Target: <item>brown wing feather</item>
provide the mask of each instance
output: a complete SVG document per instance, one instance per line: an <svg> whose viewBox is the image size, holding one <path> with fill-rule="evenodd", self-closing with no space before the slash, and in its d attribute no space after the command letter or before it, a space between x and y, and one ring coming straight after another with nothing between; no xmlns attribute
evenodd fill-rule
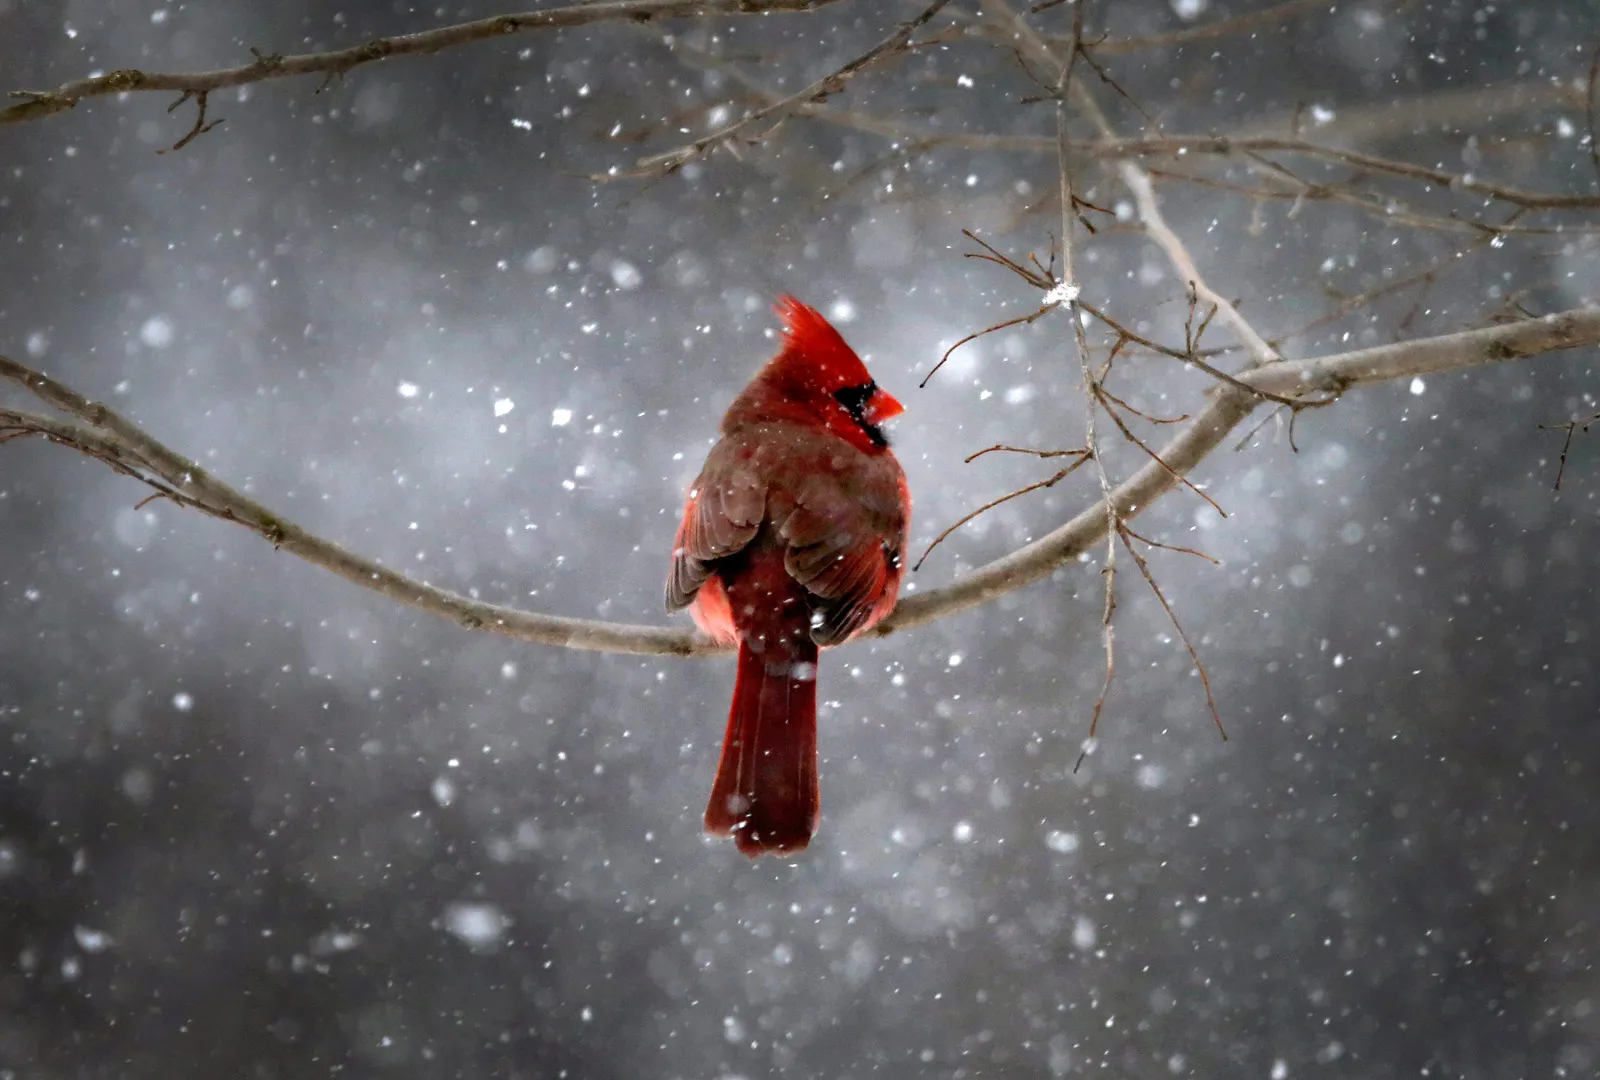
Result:
<svg viewBox="0 0 1600 1080"><path fill-rule="evenodd" d="M836 645L888 613L898 588L907 513L902 474L891 457L866 457L833 436L787 426L767 425L760 429L729 434L714 447L687 503L677 535L666 587L667 609L675 610L693 603L722 560L748 547L765 529L783 547L785 571L814 598L812 638L820 645Z"/></svg>
<svg viewBox="0 0 1600 1080"><path fill-rule="evenodd" d="M743 549L757 534L766 511L766 486L753 464L738 453L738 447L725 440L714 447L690 495L675 540L665 593L668 611L681 609L691 603L711 572L709 563Z"/></svg>
<svg viewBox="0 0 1600 1080"><path fill-rule="evenodd" d="M887 561L881 548L876 552L860 551L840 562L839 584L840 594L836 597L823 596L817 607L812 633L813 640L824 646L837 644L849 638L869 622L882 615L877 610L885 591L888 574Z"/></svg>
<svg viewBox="0 0 1600 1080"><path fill-rule="evenodd" d="M883 536L899 537L903 527L897 506L880 507L867 500L847 495L837 477L811 476L799 485L792 511L776 527L788 547L784 564L789 574L817 599L812 637L820 645L834 645L848 638L876 615L891 573L898 577L898 553L887 548Z"/></svg>

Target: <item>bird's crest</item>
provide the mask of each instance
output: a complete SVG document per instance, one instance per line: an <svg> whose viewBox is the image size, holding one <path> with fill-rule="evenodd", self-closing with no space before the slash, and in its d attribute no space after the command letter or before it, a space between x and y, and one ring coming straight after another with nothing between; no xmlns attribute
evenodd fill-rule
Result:
<svg viewBox="0 0 1600 1080"><path fill-rule="evenodd" d="M786 341L778 359L781 364L785 360L802 364L820 373L826 389L862 384L870 381L865 365L839 333L817 310L789 295L783 295L773 309L783 321Z"/></svg>

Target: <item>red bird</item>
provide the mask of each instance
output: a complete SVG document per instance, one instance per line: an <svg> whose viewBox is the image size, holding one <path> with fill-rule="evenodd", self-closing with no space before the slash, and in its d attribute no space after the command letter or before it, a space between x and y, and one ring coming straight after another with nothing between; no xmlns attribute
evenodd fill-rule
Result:
<svg viewBox="0 0 1600 1080"><path fill-rule="evenodd" d="M894 608L901 580L911 502L904 474L879 424L903 411L901 403L878 387L859 357L819 312L787 295L775 307L786 328L783 346L733 402L722 421L721 433L691 491L674 545L665 594L669 612L686 606L703 632L738 648L737 676L721 759L704 820L708 833L734 836L739 850L750 856L803 850L816 830L819 808L816 738L816 684L819 647L836 645L876 624Z"/></svg>

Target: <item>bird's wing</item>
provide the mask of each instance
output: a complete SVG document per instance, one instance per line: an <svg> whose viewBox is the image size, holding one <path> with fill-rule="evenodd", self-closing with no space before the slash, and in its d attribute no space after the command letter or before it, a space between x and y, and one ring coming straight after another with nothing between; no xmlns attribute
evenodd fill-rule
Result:
<svg viewBox="0 0 1600 1080"><path fill-rule="evenodd" d="M766 511L767 487L754 460L738 452L741 448L726 439L714 448L689 495L675 541L664 595L669 612L680 609L691 603L711 572L710 563L741 550L756 536Z"/></svg>
<svg viewBox="0 0 1600 1080"><path fill-rule="evenodd" d="M900 540L905 526L896 499L876 500L849 493L845 482L836 476L813 473L795 486L792 510L775 527L787 546L785 565L790 575L818 599L811 636L820 645L836 645L884 615L900 573Z"/></svg>

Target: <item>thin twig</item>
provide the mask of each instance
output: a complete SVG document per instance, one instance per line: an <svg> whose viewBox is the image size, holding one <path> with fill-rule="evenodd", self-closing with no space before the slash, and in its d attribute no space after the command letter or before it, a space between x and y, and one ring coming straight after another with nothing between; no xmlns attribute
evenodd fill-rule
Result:
<svg viewBox="0 0 1600 1080"><path fill-rule="evenodd" d="M1010 270L1034 287L1046 292L1054 287L1056 282L1048 272L1032 270L1005 255L971 230L964 228L961 233L984 248L987 254L967 253L965 257L994 262ZM1030 253L1029 258L1037 265L1038 259Z"/></svg>
<svg viewBox="0 0 1600 1080"><path fill-rule="evenodd" d="M1463 218L1453 211L1447 214L1429 214L1412 209L1395 199L1364 194L1355 189L1355 182L1318 183L1307 180L1280 164L1255 151L1247 151L1242 155L1253 169L1285 184L1289 190L1243 187L1179 172L1168 172L1175 179L1233 191L1257 199L1293 200L1289 215L1292 219L1306 201L1329 201L1356 208L1390 225L1403 225L1426 230L1480 235L1487 239L1502 236L1554 235L1596 231L1594 227L1580 223L1563 223L1548 225L1518 225L1514 218L1533 208L1513 203L1515 211L1511 219L1501 223L1491 223L1475 218Z"/></svg>
<svg viewBox="0 0 1600 1080"><path fill-rule="evenodd" d="M1505 221L1496 223L1461 216L1454 211L1443 214L1420 212L1393 198L1369 196L1354 190L1354 183L1322 184L1306 181L1279 167L1273 179L1283 180L1288 187L1248 186L1177 170L1151 168L1147 170L1152 177L1179 181L1186 184L1227 191L1257 201L1284 201L1292 203L1288 216L1292 219L1306 202L1332 202L1356 208L1389 226L1405 226L1428 231L1472 235L1484 238L1565 235L1600 231L1595 225L1578 222L1563 222L1546 225L1517 224L1514 219L1527 211L1527 207L1515 207L1515 213ZM1253 164L1268 164L1253 154L1246 154Z"/></svg>
<svg viewBox="0 0 1600 1080"><path fill-rule="evenodd" d="M1151 547L1189 555L1205 560L1215 566L1222 566L1221 561L1197 549L1183 546L1170 544L1147 537L1141 534L1124 524L1123 529L1124 533Z"/></svg>
<svg viewBox="0 0 1600 1080"><path fill-rule="evenodd" d="M1088 450L1055 453L1076 455L1078 460L1059 470L1048 479L1027 485L989 502L968 513L940 533L928 546L912 567L912 572L917 572L935 548L961 527L984 513L1009 501L1037 490L1050 488L1069 476L1089 458ZM1042 454L1039 456L1055 456Z"/></svg>
<svg viewBox="0 0 1600 1080"><path fill-rule="evenodd" d="M1593 51L1588 72L1585 100L1589 155L1598 180L1600 180L1600 129L1597 129L1597 114L1600 110L1596 103L1600 100L1600 43L1597 43Z"/></svg>
<svg viewBox="0 0 1600 1080"><path fill-rule="evenodd" d="M1051 303L1043 306L1033 313L1004 321L967 335L956 342L943 353L939 360L918 385L919 389L926 387L929 382L945 364L953 353L963 345L995 331L1018 325L1030 324L1056 308L1057 304Z"/></svg>
<svg viewBox="0 0 1600 1080"><path fill-rule="evenodd" d="M225 122L221 117L207 124L206 119L209 91L184 91L183 95L168 108L168 113L175 111L179 106L192 99L197 100L197 115L194 123L190 130L170 147L156 150L159 155L182 149L195 139Z"/></svg>
<svg viewBox="0 0 1600 1080"><path fill-rule="evenodd" d="M1181 414L1175 417L1161 417L1153 416L1132 405L1106 388L1105 383L1106 375L1102 374L1097 379L1100 395L1118 407L1152 424L1159 425L1169 425L1183 422L1189 418L1189 414Z"/></svg>
<svg viewBox="0 0 1600 1080"><path fill-rule="evenodd" d="M1581 419L1577 419L1558 424L1539 425L1546 430L1564 429L1566 433L1559 459L1558 468L1553 487L1554 491L1559 492L1569 451L1576 431L1580 430L1586 433L1593 424L1600 420L1600 413Z"/></svg>
<svg viewBox="0 0 1600 1080"><path fill-rule="evenodd" d="M1238 36L1296 18L1329 10L1328 0L1288 0L1250 14L1227 18L1177 31L1139 37L1105 38L1095 43L1093 49L1106 54L1125 54L1154 49L1186 45L1196 42Z"/></svg>
<svg viewBox="0 0 1600 1080"><path fill-rule="evenodd" d="M1218 731L1224 741L1228 739L1214 696L1207 671L1197 651L1184 630L1171 605L1160 588L1149 568L1146 560L1133 545L1132 538L1137 535L1124 527L1117 531L1124 546L1133 559L1164 610L1188 653L1202 682L1208 707Z"/></svg>
<svg viewBox="0 0 1600 1080"><path fill-rule="evenodd" d="M1104 139L1081 148L1098 157L1221 155L1280 152L1317 158L1424 183L1453 192L1472 194L1504 201L1534 210L1582 210L1600 207L1600 196L1539 192L1502 185L1467 175L1296 138L1261 136L1249 137L1169 135L1155 138L1133 139Z"/></svg>
<svg viewBox="0 0 1600 1080"><path fill-rule="evenodd" d="M973 453L963 460L963 464L969 464L981 457L994 452L1009 452L1033 456L1043 459L1048 459L1067 456L1075 456L1084 452L1080 449L1066 450L1058 449L1050 450L1016 447L1004 444L998 444Z"/></svg>
<svg viewBox="0 0 1600 1080"><path fill-rule="evenodd" d="M1075 305L1080 291L1077 280L1073 226L1076 206L1072 158L1069 136L1068 97L1073 88L1072 79L1075 60L1083 54L1084 9L1088 0L1081 0L1075 5L1070 55L1064 63L1057 61L1061 71L1055 91L1055 109L1061 225L1062 271L1060 282L1071 321L1085 396L1085 450L1092 461L1101 494L1101 505L1107 524L1106 556L1101 571L1104 578L1104 599L1101 623L1107 674L1092 710L1086 746L1094 741L1115 670L1115 626L1117 566L1115 536L1122 524L1114 491L1098 442L1097 417L1101 404L1098 379L1092 368L1084 324Z"/></svg>
<svg viewBox="0 0 1600 1080"><path fill-rule="evenodd" d="M1160 123L1122 87L1093 56L1090 48L1080 40L1076 46L1076 51L1098 76L1100 80L1131 106L1144 119L1147 129L1154 129L1159 135Z"/></svg>
<svg viewBox="0 0 1600 1080"><path fill-rule="evenodd" d="M1153 450L1132 432L1110 404L1102 400L1106 412L1116 425L1123 436L1164 468L1172 471L1165 461ZM1215 500L1192 482L1188 477L1173 472L1174 478L1209 504L1224 519L1229 516ZM1103 397L1102 389L1096 381L1095 392L1097 397Z"/></svg>
<svg viewBox="0 0 1600 1080"><path fill-rule="evenodd" d="M1292 330L1272 338L1270 343L1279 348L1284 342L1300 337L1360 310L1378 300L1418 284L1430 284L1436 281L1443 271L1465 264L1469 256L1490 249L1490 238L1480 238L1465 249L1449 251L1419 271L1353 295L1336 297L1339 301L1333 309Z"/></svg>
<svg viewBox="0 0 1600 1080"><path fill-rule="evenodd" d="M1163 250L1178 272L1181 279L1202 299L1216 307L1219 314L1246 347L1255 365L1270 363L1279 359L1278 354L1240 313L1233 303L1212 288L1201 275L1185 244L1169 226L1161 212L1148 174L1131 162L1121 162L1117 170L1131 192L1148 235Z"/></svg>
<svg viewBox="0 0 1600 1080"><path fill-rule="evenodd" d="M717 146L727 143L744 132L766 121L779 121L803 105L816 104L841 91L852 78L881 61L906 52L910 47L911 34L932 19L951 0L936 0L914 18L900 24L894 32L860 55L796 93L766 106L710 134L676 149L638 159L635 170L597 175L595 179L635 178L673 172Z"/></svg>
<svg viewBox="0 0 1600 1080"><path fill-rule="evenodd" d="M1240 452L1247 448L1261 430L1281 416L1281 409L1273 409L1265 416L1248 430L1245 435L1238 440L1234 447L1234 452ZM1291 424L1293 415L1291 412Z"/></svg>
<svg viewBox="0 0 1600 1080"><path fill-rule="evenodd" d="M1155 353L1191 364L1209 376L1243 389L1251 389L1247 384L1236 377L1210 364L1203 357L1207 354L1197 346L1201 333L1196 333L1183 351L1162 345L1133 331L1100 310L1086 303L1079 302L1083 309L1116 332L1122 337ZM1265 399L1285 405L1296 404L1289 399L1269 394L1261 394Z"/></svg>
<svg viewBox="0 0 1600 1080"><path fill-rule="evenodd" d="M314 74L337 76L368 63L410 55L432 54L456 46L518 34L612 22L638 23L657 19L812 12L841 0L602 0L568 7L501 15L410 34L376 38L363 44L325 52L287 56L257 52L253 63L223 69L188 73L158 73L126 68L68 82L51 91L12 91L11 96L23 100L0 111L0 125L36 120L75 107L80 101L115 94L145 91L202 93L275 79Z"/></svg>

